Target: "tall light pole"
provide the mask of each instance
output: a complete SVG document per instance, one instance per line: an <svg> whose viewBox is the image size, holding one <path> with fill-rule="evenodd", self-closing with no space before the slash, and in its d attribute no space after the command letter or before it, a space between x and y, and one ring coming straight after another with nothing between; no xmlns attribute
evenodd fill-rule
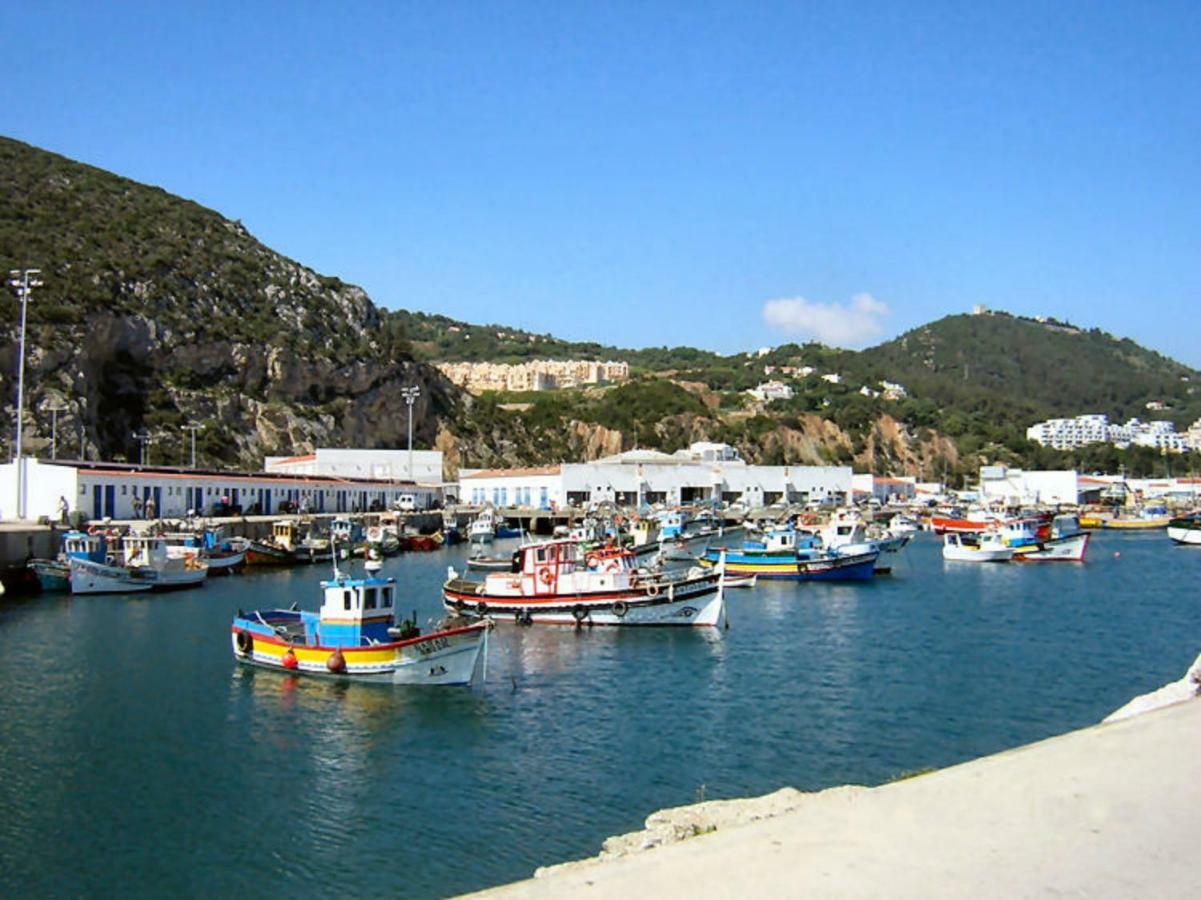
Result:
<svg viewBox="0 0 1201 900"><path fill-rule="evenodd" d="M413 419L413 406L415 401L420 394L420 388L417 386L409 386L401 389L402 396L406 403L408 408L408 475L410 481L414 481L413 466L412 431Z"/></svg>
<svg viewBox="0 0 1201 900"><path fill-rule="evenodd" d="M21 306L19 341L19 358L16 439L14 458L16 465L17 491L17 510L18 518L24 519L26 510L24 475L24 465L22 459L22 448L23 388L27 307L33 287L42 286L43 282L36 277L40 274L41 269L10 269L10 285L14 287Z"/></svg>
<svg viewBox="0 0 1201 900"><path fill-rule="evenodd" d="M144 428L136 432L131 435L140 442L140 465L144 467L147 463L147 449L152 437L148 431Z"/></svg>
<svg viewBox="0 0 1201 900"><path fill-rule="evenodd" d="M196 469L196 431L204 427L202 423L192 421L186 425L182 426L183 430L191 432L191 468Z"/></svg>
<svg viewBox="0 0 1201 900"><path fill-rule="evenodd" d="M52 414L52 460L56 460L57 456L57 413L70 409L67 405L55 400L54 402L48 405L44 408Z"/></svg>

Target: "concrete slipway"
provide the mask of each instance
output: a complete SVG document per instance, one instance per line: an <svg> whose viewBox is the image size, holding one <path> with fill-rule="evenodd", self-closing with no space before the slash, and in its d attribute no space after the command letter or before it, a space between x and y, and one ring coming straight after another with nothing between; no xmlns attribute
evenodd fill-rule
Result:
<svg viewBox="0 0 1201 900"><path fill-rule="evenodd" d="M705 834L644 852L553 867L537 878L485 892L490 898L811 896L822 897L1201 897L1201 699L1192 699L1128 719L1095 726L907 780L875 788L843 787L800 796L795 809L779 816Z"/></svg>

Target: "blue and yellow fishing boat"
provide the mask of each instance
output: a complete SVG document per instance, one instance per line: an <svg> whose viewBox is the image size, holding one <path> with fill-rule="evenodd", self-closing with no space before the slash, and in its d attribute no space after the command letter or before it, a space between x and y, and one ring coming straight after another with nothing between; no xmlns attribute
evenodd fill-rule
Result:
<svg viewBox="0 0 1201 900"><path fill-rule="evenodd" d="M830 550L823 547L819 538L810 533L787 528L767 532L763 541L745 541L741 549L711 548L706 551L702 564L715 566L724 552L727 573L755 575L768 579L795 580L848 581L872 579L879 550L867 545L854 545L842 550Z"/></svg>
<svg viewBox="0 0 1201 900"><path fill-rule="evenodd" d="M300 611L295 608L248 612L239 611L232 624L231 637L235 659L242 664L334 679L395 684L454 685L472 683L479 667L481 681L485 674L487 638L491 620L469 623L464 619L444 620L435 630L423 635L414 620L395 622L397 587L394 578L352 578L338 571L332 580L320 582L324 600L319 612Z"/></svg>

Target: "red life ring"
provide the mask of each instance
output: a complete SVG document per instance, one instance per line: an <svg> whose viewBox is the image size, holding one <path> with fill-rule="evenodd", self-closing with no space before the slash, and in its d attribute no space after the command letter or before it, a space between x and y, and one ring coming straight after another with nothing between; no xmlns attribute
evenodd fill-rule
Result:
<svg viewBox="0 0 1201 900"><path fill-rule="evenodd" d="M586 555L585 562L586 566L590 569L595 569L599 565L600 559L598 555L594 552L591 552Z"/></svg>
<svg viewBox="0 0 1201 900"><path fill-rule="evenodd" d="M545 568L540 571L538 578L543 584L548 586L551 585L554 580L554 574L549 568Z"/></svg>

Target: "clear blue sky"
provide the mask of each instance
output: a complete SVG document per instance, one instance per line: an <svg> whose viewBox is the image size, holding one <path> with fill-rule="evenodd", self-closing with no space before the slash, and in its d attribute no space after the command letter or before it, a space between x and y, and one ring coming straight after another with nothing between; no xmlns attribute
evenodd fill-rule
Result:
<svg viewBox="0 0 1201 900"><path fill-rule="evenodd" d="M978 304L1099 326L1201 367L1201 3L615 3L267 3L7 3L0 9L2 133L181 194L243 221L262 242L318 270L364 286L377 303L630 346L682 343L730 352L789 340L777 326L810 322L854 346ZM765 303L797 298L780 316L765 321Z"/></svg>

